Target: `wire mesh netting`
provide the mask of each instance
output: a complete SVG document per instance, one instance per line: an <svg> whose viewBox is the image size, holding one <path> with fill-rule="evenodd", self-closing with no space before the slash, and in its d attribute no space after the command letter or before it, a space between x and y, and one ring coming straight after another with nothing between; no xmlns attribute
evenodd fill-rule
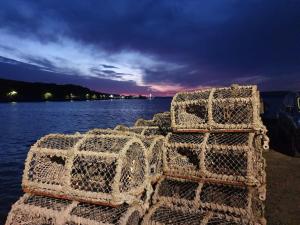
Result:
<svg viewBox="0 0 300 225"><path fill-rule="evenodd" d="M234 215L239 215L252 220L256 218L264 218L264 210L263 203L260 199L256 188L253 188L245 186L240 186L218 183L202 182L198 182L184 179L167 177L163 177L158 183L157 187L154 194L153 201L154 203L161 202L166 202L187 208L200 209L208 209L220 212L227 213Z"/></svg>
<svg viewBox="0 0 300 225"><path fill-rule="evenodd" d="M28 192L41 193L56 197L69 198L93 203L104 202L113 205L118 205L124 202L130 203L139 200L144 192L148 188L149 170L147 152L141 139L136 136L124 134L115 131L103 130L102 134L70 135L49 135L44 137L31 147L26 161L22 185L24 190Z"/></svg>
<svg viewBox="0 0 300 225"><path fill-rule="evenodd" d="M166 138L165 144L164 159L165 160L164 169L165 173L174 176L194 178L199 178L216 179L222 181L227 181L243 183L251 185L262 185L265 181L264 169L265 163L262 154L262 149L267 146L263 140L263 136L252 132L240 132L236 133L169 133Z"/></svg>
<svg viewBox="0 0 300 225"><path fill-rule="evenodd" d="M184 225L182 224L191 225L266 225L265 220L263 219L256 221L250 220L241 216L234 216L230 214L226 214L219 212L208 210L200 210L183 207L176 206L165 202L160 202L160 203L153 205L148 212L144 217L142 224L145 225Z"/></svg>
<svg viewBox="0 0 300 225"><path fill-rule="evenodd" d="M172 128L177 131L194 130L239 129L248 129L265 130L260 117L260 104L259 93L256 86L242 86L234 85L228 88L215 88L190 92L180 92L175 95L172 102L171 107Z"/></svg>
<svg viewBox="0 0 300 225"><path fill-rule="evenodd" d="M144 212L140 206L136 205L131 206L124 204L117 207L90 204L67 200L35 195L26 194L13 205L6 222L6 225L49 225L111 225L138 225Z"/></svg>

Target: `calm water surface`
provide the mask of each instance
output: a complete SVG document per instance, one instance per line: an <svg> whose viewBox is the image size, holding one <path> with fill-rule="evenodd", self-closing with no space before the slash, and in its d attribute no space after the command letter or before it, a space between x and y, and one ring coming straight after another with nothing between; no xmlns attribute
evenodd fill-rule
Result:
<svg viewBox="0 0 300 225"><path fill-rule="evenodd" d="M6 103L0 104L0 200L0 224L4 223L7 214L12 204L22 195L21 184L21 178L24 165L24 161L31 145L38 139L43 136L50 133L64 133L85 132L93 128L112 128L119 124L123 124L132 126L135 120L140 117L148 119L152 118L153 114L169 110L171 99L158 98L151 100L114 100L98 101L76 102L52 102L30 103Z"/></svg>

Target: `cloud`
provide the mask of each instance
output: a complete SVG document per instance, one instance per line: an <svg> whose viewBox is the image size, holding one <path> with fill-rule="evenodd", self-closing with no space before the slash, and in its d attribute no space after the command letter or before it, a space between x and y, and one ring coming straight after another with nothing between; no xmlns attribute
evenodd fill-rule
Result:
<svg viewBox="0 0 300 225"><path fill-rule="evenodd" d="M117 69L119 68L115 66L102 64L101 66L104 68L113 69Z"/></svg>
<svg viewBox="0 0 300 225"><path fill-rule="evenodd" d="M37 66L41 69L67 75L91 79L105 79L122 82L133 82L137 86L148 87L161 93L171 92L183 89L227 85L234 82L259 84L263 89L270 89L278 84L285 88L295 88L295 84L300 82L300 72L300 32L299 28L300 14L300 3L296 1L275 0L257 1L197 1L163 0L155 2L149 0L133 2L128 0L118 1L93 1L67 0L62 2L53 0L35 1L31 0L25 1L10 0L2 3L0 10L0 55L6 58ZM279 82L284 75L284 80Z"/></svg>

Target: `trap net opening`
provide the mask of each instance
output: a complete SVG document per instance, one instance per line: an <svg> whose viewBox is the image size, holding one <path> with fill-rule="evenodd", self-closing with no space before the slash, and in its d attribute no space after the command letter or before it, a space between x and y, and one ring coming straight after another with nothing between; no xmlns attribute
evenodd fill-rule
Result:
<svg viewBox="0 0 300 225"><path fill-rule="evenodd" d="M130 203L139 201L143 192L148 189L149 169L147 156L147 152L141 139L137 136L125 134L116 131L108 130L98 130L98 135L89 133L84 135L49 135L44 137L31 147L26 161L22 184L24 190L28 192L76 200L93 203L106 203L112 205L119 205L125 202ZM78 141L69 145L68 139Z"/></svg>

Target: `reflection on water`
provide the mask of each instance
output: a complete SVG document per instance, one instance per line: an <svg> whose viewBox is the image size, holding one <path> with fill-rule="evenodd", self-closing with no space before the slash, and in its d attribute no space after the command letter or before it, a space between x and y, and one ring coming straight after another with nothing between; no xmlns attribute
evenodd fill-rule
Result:
<svg viewBox="0 0 300 225"><path fill-rule="evenodd" d="M119 124L123 124L132 126L136 119L140 117L148 119L152 118L153 114L169 110L171 98L163 99L158 98L150 100L113 100L97 101L75 102L52 102L30 103L8 103L0 104L0 206L0 224L4 223L5 218L11 206L22 194L21 187L21 180L24 163L27 153L31 145L39 138L49 133L64 133L85 132L90 129L95 128L112 128Z"/></svg>

